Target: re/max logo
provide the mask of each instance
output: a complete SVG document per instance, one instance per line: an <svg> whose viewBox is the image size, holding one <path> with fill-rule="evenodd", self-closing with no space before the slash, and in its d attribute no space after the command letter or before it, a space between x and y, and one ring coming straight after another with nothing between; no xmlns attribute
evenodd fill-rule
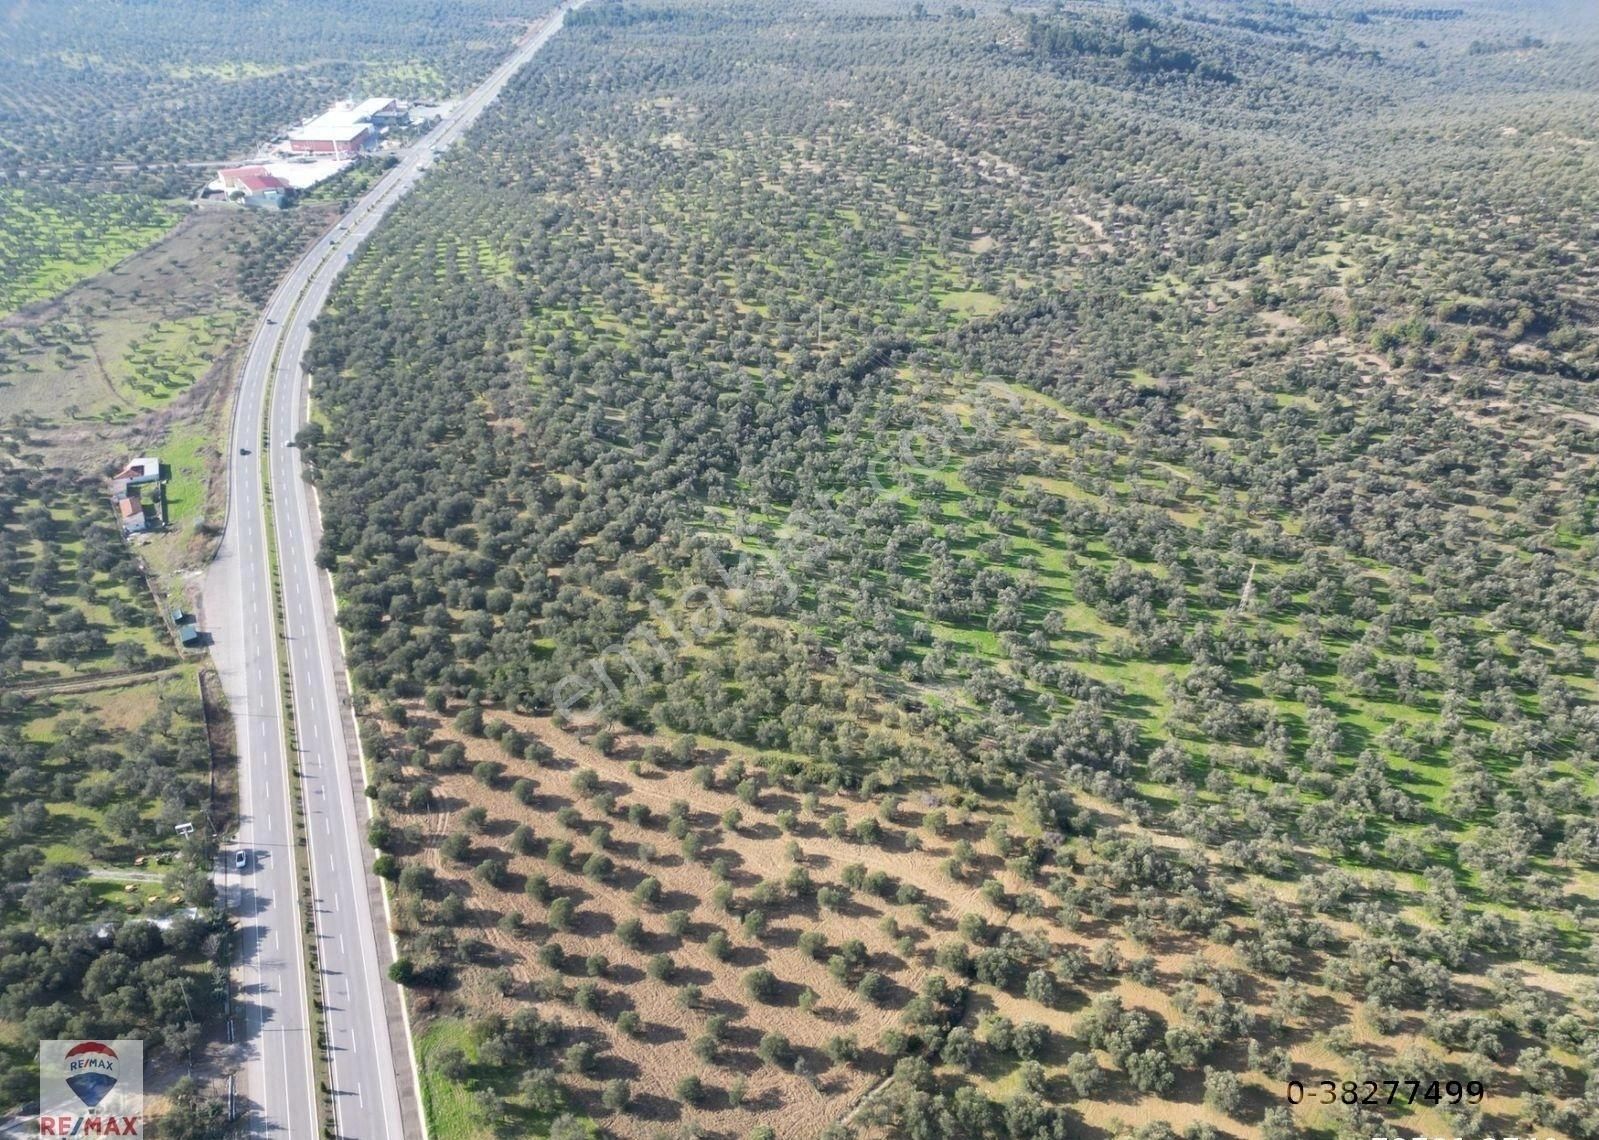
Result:
<svg viewBox="0 0 1599 1140"><path fill-rule="evenodd" d="M40 1136L139 1136L141 1117L137 1115L125 1116L86 1116L58 1115L54 1116L40 1116L38 1122Z"/></svg>

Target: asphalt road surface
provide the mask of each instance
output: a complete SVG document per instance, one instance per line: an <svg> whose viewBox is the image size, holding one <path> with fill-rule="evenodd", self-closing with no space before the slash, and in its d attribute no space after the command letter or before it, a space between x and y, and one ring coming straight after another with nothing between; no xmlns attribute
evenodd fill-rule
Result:
<svg viewBox="0 0 1599 1140"><path fill-rule="evenodd" d="M328 1069L337 1135L355 1140L396 1140L424 1135L409 1041L398 990L385 976L394 951L365 836L368 815L329 583L314 561L320 532L314 493L302 478L300 452L289 445L305 420L308 381L301 367L312 321L354 250L445 148L471 124L513 74L559 30L567 4L405 154L296 265L269 301L242 363L228 454L230 486L226 531L205 583L205 618L216 662L235 717L240 757L240 824L237 848L225 852L220 880L241 927L236 1026L243 1058L239 1094L250 1136L316 1137L317 1096L305 961L307 942L314 937L325 994ZM296 778L303 796L315 924L308 936L301 921L290 781ZM276 542L280 567L285 648L280 654L269 564L269 527ZM279 678L285 668L299 750L290 757ZM273 501L262 491L263 461L269 465ZM234 850L248 851L248 866L236 869Z"/></svg>

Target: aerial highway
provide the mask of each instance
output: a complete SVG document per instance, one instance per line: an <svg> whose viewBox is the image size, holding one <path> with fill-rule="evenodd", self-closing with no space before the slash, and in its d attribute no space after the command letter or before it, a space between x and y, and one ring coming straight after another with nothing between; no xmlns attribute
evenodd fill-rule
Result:
<svg viewBox="0 0 1599 1140"><path fill-rule="evenodd" d="M365 840L368 810L329 578L314 563L320 532L318 509L292 440L306 420L309 380L302 366L312 323L353 252L430 166L436 153L460 137L515 73L561 28L566 3L422 138L295 265L267 303L241 366L229 447L229 504L225 532L204 584L204 617L236 724L241 796L237 850L225 857L221 884L240 924L239 980L235 1024L242 1056L240 1097L250 1136L317 1136L318 1094L314 1052L323 1050L337 1136L354 1140L391 1140L425 1135L401 995L386 975L393 953L384 900ZM328 1040L315 1040L300 882L295 861L294 781L303 800L316 963L321 979ZM272 557L276 554L280 593L274 598Z"/></svg>

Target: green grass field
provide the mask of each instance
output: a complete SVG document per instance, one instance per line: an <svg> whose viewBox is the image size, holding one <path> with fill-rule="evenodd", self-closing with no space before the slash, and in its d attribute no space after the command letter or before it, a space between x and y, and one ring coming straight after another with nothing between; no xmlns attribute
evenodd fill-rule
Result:
<svg viewBox="0 0 1599 1140"><path fill-rule="evenodd" d="M516 1073L489 1071L480 1063L470 1026L459 1018L438 1018L431 1021L415 1037L416 1054L422 1082L423 1109L431 1135L452 1140L484 1140L499 1135L473 1088L492 1085L514 1088ZM517 1136L548 1137L552 1121L510 1104ZM449 1054L458 1052L466 1060L466 1072L462 1079L453 1079L441 1070L441 1062Z"/></svg>
<svg viewBox="0 0 1599 1140"><path fill-rule="evenodd" d="M135 340L112 369L113 384L140 407L159 407L169 402L192 386L211 366L221 352L236 336L243 314L235 310L223 310L157 321Z"/></svg>
<svg viewBox="0 0 1599 1140"><path fill-rule="evenodd" d="M144 247L171 228L179 216L172 207L140 196L13 187L0 190L0 317L28 303L53 297Z"/></svg>
<svg viewBox="0 0 1599 1140"><path fill-rule="evenodd" d="M161 459L170 472L166 492L170 526L179 531L186 531L202 518L209 471L216 461L218 446L203 425L186 424L169 431L160 446Z"/></svg>

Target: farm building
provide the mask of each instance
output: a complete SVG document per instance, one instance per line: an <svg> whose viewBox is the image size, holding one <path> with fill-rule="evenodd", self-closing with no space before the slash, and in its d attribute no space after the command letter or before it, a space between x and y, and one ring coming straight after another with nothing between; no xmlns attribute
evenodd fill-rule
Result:
<svg viewBox="0 0 1599 1140"><path fill-rule="evenodd" d="M249 166L236 168L225 168L218 174L223 192L229 199L241 202L247 206L262 208L281 208L291 188L289 183L271 173L263 166Z"/></svg>

